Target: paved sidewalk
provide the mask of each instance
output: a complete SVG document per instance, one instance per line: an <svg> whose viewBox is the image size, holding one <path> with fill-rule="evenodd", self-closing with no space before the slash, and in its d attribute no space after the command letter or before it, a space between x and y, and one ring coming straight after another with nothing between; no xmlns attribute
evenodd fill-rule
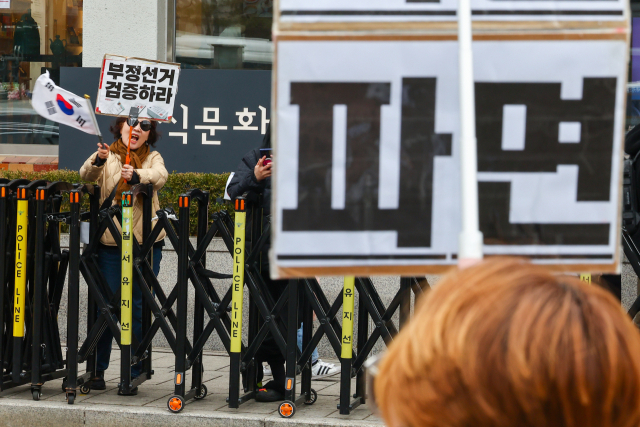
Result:
<svg viewBox="0 0 640 427"><path fill-rule="evenodd" d="M117 396L117 385L119 378L119 350L114 349L110 368L105 374L107 391L93 391L86 395L78 393L74 405L67 404L61 388L62 380L50 381L43 386L41 401L33 401L29 385L14 388L0 393L0 424L7 426L23 426L28 425L65 427L91 425L126 426L243 426L267 427L303 425L326 426L363 426L382 427L383 423L371 413L366 405L359 406L348 416L340 415L336 407L339 395L339 375L312 381L312 386L318 393L318 399L314 405L296 407L296 413L292 419L282 419L277 412L277 403L260 403L253 401L244 404L238 409L228 409L226 402L228 383L229 359L226 354L210 351L204 354L204 383L208 389L208 395L201 401L190 400L180 414L169 413L166 400L173 394L174 355L165 349L154 349L154 377L140 386L137 396ZM186 380L190 384L190 371Z"/></svg>

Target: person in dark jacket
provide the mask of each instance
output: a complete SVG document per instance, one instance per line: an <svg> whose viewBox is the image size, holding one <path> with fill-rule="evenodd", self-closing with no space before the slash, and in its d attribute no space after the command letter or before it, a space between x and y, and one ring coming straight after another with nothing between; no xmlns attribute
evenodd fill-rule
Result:
<svg viewBox="0 0 640 427"><path fill-rule="evenodd" d="M272 163L267 161L267 156L262 154L260 149L254 149L244 156L227 188L228 195L233 200L247 193L247 199L259 210L256 217L262 218L260 234L269 222L271 198L271 171ZM256 400L266 402L278 401L284 399L285 383L285 359L270 332L265 338L256 355L256 362L261 367L263 362L268 362L274 379L266 384L256 393ZM271 280L269 274L269 267L267 255L270 241L262 249L259 263L261 275L275 302L285 290L288 283L288 280ZM261 148L266 149L271 148L270 129L268 129ZM252 224L247 221L247 241L251 241ZM286 325L287 315L286 305L280 313L280 316Z"/></svg>

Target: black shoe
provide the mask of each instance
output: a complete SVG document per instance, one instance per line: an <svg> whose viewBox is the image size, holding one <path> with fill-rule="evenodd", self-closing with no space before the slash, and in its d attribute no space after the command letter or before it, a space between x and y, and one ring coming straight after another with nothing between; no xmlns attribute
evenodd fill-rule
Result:
<svg viewBox="0 0 640 427"><path fill-rule="evenodd" d="M284 394L272 389L260 388L256 393L255 400L259 402L275 402L284 400Z"/></svg>
<svg viewBox="0 0 640 427"><path fill-rule="evenodd" d="M104 378L104 371L96 371L96 377L92 378L90 381L90 388L93 390L106 390L106 384Z"/></svg>
<svg viewBox="0 0 640 427"><path fill-rule="evenodd" d="M118 392L117 394L123 396L133 396L137 395L138 391L138 387L137 386L133 388L132 388L129 393L123 393L119 387Z"/></svg>

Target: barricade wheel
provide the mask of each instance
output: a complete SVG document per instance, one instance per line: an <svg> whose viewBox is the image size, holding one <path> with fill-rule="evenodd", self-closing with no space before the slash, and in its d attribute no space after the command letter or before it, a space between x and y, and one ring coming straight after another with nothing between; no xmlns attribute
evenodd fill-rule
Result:
<svg viewBox="0 0 640 427"><path fill-rule="evenodd" d="M199 392L193 397L197 400L200 400L205 398L207 394L208 391L206 385L202 384L199 390Z"/></svg>
<svg viewBox="0 0 640 427"><path fill-rule="evenodd" d="M81 393L84 394L89 394L91 390L90 386L87 384L83 384L80 389Z"/></svg>
<svg viewBox="0 0 640 427"><path fill-rule="evenodd" d="M306 399L304 402L305 405L312 405L317 401L317 397L318 397L317 393L312 387L310 390L310 399L307 401Z"/></svg>
<svg viewBox="0 0 640 427"><path fill-rule="evenodd" d="M39 401L40 399L42 394L40 390L34 389L32 391L32 396L34 401Z"/></svg>
<svg viewBox="0 0 640 427"><path fill-rule="evenodd" d="M278 409L279 414L284 418L292 418L295 413L295 405L293 402L289 401L285 401L280 404L280 405Z"/></svg>
<svg viewBox="0 0 640 427"><path fill-rule="evenodd" d="M76 397L75 393L69 393L68 392L67 397L68 404L74 404L75 398Z"/></svg>
<svg viewBox="0 0 640 427"><path fill-rule="evenodd" d="M173 395L175 396L170 397L167 403L168 408L171 412L175 413L179 413L184 407L184 401L182 397L177 395Z"/></svg>

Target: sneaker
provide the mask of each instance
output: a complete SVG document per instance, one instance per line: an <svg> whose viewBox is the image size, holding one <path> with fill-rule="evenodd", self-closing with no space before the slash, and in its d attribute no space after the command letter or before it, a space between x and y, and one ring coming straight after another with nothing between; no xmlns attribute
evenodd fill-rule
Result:
<svg viewBox="0 0 640 427"><path fill-rule="evenodd" d="M312 370L312 378L318 378L331 376L336 374L340 372L341 370L340 366L337 366L331 363L324 362L319 358L314 365L313 363L311 370Z"/></svg>
<svg viewBox="0 0 640 427"><path fill-rule="evenodd" d="M264 365L263 363L263 375L265 376L272 375L272 373L269 365L265 363Z"/></svg>

